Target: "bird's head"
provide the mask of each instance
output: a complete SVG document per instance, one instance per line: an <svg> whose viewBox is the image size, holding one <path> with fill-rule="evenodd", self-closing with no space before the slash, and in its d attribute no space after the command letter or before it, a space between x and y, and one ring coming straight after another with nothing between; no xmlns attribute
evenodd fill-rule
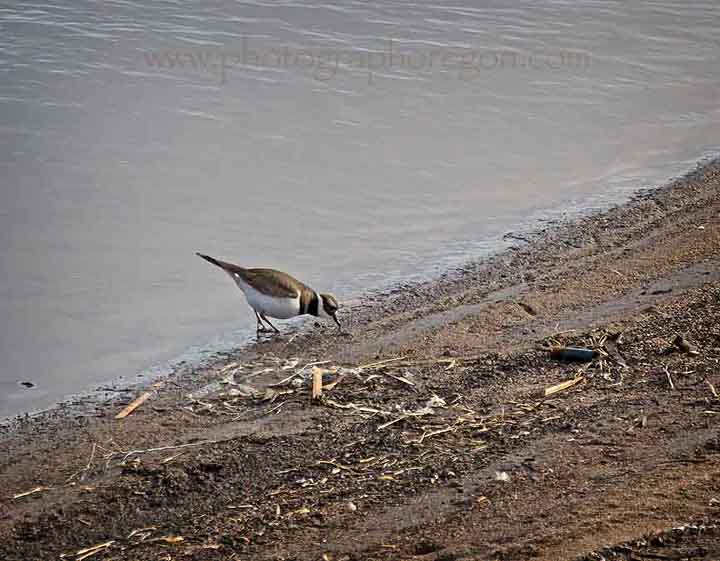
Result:
<svg viewBox="0 0 720 561"><path fill-rule="evenodd" d="M342 327L337 317L337 312L339 308L338 302L334 295L327 293L320 293L318 296L319 300L318 311L318 317L332 319L342 331Z"/></svg>

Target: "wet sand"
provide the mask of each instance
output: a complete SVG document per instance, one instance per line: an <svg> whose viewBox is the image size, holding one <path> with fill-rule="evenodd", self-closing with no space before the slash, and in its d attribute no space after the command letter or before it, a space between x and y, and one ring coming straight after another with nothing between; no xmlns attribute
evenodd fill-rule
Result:
<svg viewBox="0 0 720 561"><path fill-rule="evenodd" d="M353 337L336 337L333 327L312 323L228 356L209 367L184 372L164 381L153 396L122 421L113 417L143 390L22 420L3 430L0 472L5 507L0 513L0 555L4 559L83 559L213 559L494 559L717 559L720 555L720 441L717 434L720 417L720 162L715 161L662 188L640 194L627 204L566 224L553 225L494 257L450 272L434 282L401 286L390 294L368 295L344 315ZM598 351L591 363L562 362L546 352L549 345L582 346ZM311 400L312 363L325 370L323 398ZM672 344L679 334L691 347Z"/></svg>

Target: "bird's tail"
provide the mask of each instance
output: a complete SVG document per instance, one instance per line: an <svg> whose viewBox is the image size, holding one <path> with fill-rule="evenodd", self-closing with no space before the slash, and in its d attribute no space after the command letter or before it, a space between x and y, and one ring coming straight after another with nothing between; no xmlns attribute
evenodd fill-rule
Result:
<svg viewBox="0 0 720 561"><path fill-rule="evenodd" d="M232 264L224 262L207 255L197 252L196 251L196 255L211 263L212 264L217 266L226 271L232 268Z"/></svg>
<svg viewBox="0 0 720 561"><path fill-rule="evenodd" d="M196 256L197 255L207 261L216 266L220 268L233 277L237 275L243 278L247 271L244 268L234 264L216 259L207 255L196 252Z"/></svg>

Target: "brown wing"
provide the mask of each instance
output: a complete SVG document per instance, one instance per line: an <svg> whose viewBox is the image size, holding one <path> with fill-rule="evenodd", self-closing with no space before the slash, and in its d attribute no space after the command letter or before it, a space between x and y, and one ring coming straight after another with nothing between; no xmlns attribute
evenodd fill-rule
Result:
<svg viewBox="0 0 720 561"><path fill-rule="evenodd" d="M303 293L308 292L312 293L312 290L303 283L286 273L272 269L260 268L247 269L231 263L219 260L204 254L195 253L200 257L213 264L219 267L232 276L237 276L248 284L252 285L255 289L264 294L277 297L294 298Z"/></svg>
<svg viewBox="0 0 720 561"><path fill-rule="evenodd" d="M304 290L310 290L302 282L287 274L277 270L260 268L254 268L252 269L245 269L238 273L240 277L255 288L260 292L267 295L277 297L295 298Z"/></svg>

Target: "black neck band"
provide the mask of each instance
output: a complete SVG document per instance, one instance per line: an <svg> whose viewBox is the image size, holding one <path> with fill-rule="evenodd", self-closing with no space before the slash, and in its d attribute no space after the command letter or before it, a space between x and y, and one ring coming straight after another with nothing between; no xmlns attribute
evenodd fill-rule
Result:
<svg viewBox="0 0 720 561"><path fill-rule="evenodd" d="M311 299L307 308L306 313L318 317L319 315L319 308L320 302L318 296L314 293Z"/></svg>

